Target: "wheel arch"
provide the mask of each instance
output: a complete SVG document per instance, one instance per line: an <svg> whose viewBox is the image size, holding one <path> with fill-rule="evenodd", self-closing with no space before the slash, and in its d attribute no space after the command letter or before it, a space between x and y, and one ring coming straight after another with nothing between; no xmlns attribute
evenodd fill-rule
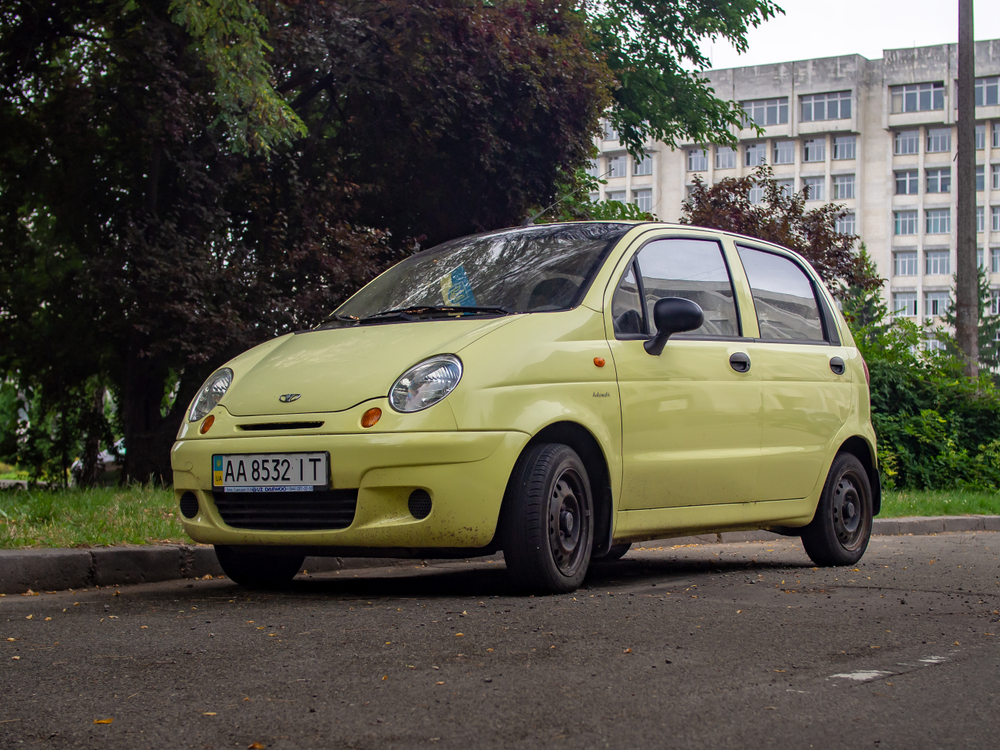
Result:
<svg viewBox="0 0 1000 750"><path fill-rule="evenodd" d="M599 442L587 428L576 422L563 421L548 425L538 432L526 443L518 457L517 461L538 444L547 443L563 444L573 449L580 457L587 471L594 503L594 544L592 555L595 559L605 554L610 549L613 526L613 499L608 462ZM509 499L510 485L515 472L512 470L501 508L498 526L498 535L505 517Z"/></svg>
<svg viewBox="0 0 1000 750"><path fill-rule="evenodd" d="M855 456L862 464L869 478L872 491L873 515L879 515L882 497L880 477L873 449L863 437L855 435L849 438L840 446L838 453L849 453Z"/></svg>

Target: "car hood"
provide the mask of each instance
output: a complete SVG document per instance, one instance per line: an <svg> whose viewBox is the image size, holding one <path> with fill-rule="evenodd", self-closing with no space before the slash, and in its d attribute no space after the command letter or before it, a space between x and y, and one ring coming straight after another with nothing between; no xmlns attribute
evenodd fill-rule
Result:
<svg viewBox="0 0 1000 750"><path fill-rule="evenodd" d="M367 400L386 396L393 383L407 368L428 357L444 353L456 353L482 336L510 322L515 316L500 318L422 321L308 331L289 335L265 345L267 352L258 358L250 352L231 363L235 375L233 384L220 402L233 416L284 415L343 411ZM281 403L279 396L298 393L300 397L290 403Z"/></svg>

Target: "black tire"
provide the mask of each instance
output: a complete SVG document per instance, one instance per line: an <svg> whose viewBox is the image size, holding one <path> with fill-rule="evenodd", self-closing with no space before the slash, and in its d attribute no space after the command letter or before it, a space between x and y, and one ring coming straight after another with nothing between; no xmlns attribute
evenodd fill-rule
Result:
<svg viewBox="0 0 1000 750"><path fill-rule="evenodd" d="M540 444L528 450L519 460L512 475L504 505L504 517L501 521L501 541L507 568L512 581L519 590L532 593L567 593L575 590L583 581L589 566L593 543L593 503L588 474L577 453L567 446L559 444Z"/></svg>
<svg viewBox="0 0 1000 750"><path fill-rule="evenodd" d="M216 556L226 576L241 586L252 588L277 588L291 581L302 567L306 555L288 554L269 554L265 552L255 551L251 548L236 548L225 545L215 545Z"/></svg>
<svg viewBox="0 0 1000 750"><path fill-rule="evenodd" d="M603 561L615 561L620 560L630 549L633 543L627 542L624 543L614 544L605 556L600 559Z"/></svg>
<svg viewBox="0 0 1000 750"><path fill-rule="evenodd" d="M802 530L801 538L807 555L819 566L835 566L850 565L859 561L867 548L871 535L873 519L873 506L871 485L867 472L859 460L853 454L841 453L835 458L829 473L812 522Z"/></svg>

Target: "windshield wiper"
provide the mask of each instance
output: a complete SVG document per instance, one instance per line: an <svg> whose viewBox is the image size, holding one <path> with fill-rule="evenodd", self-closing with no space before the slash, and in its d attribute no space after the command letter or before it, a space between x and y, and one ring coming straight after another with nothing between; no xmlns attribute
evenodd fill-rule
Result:
<svg viewBox="0 0 1000 750"><path fill-rule="evenodd" d="M415 320L425 316L442 315L446 316L451 315L468 316L482 314L510 315L516 312L501 306L414 306L414 307L394 309L378 312L360 319L360 323L371 321L397 318L404 320Z"/></svg>
<svg viewBox="0 0 1000 750"><path fill-rule="evenodd" d="M359 319L353 316L344 316L336 313L332 313L322 320L316 327L318 329L333 323L342 323L356 325L359 323Z"/></svg>

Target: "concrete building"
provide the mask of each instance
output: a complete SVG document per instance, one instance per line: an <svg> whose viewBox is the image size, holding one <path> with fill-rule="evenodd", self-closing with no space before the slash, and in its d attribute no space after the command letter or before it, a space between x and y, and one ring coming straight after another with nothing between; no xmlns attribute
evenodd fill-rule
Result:
<svg viewBox="0 0 1000 750"><path fill-rule="evenodd" d="M841 230L859 234L887 282L885 290L891 310L920 319L937 316L948 304L956 262L956 191L952 189L956 168L957 43L920 48L886 50L881 59L871 60L855 55L710 71L705 73L718 95L740 103L748 118L765 129L761 137L748 128L738 131L739 149L686 143L673 149L659 142L648 145L649 156L640 162L631 158L610 131L599 145L601 153L593 173L608 175L599 197L636 203L666 221L677 221L695 174L711 185L726 177L744 176L765 160L789 191L811 186L810 207L833 201L851 210ZM978 248L994 290L1000 289L1000 40L976 42L976 135ZM1000 292L993 291L994 312L1000 305Z"/></svg>

